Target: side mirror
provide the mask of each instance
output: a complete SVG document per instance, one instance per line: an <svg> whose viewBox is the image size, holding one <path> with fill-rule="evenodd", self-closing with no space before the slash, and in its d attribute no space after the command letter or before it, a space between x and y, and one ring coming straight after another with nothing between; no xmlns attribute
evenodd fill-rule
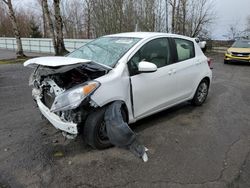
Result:
<svg viewBox="0 0 250 188"><path fill-rule="evenodd" d="M143 61L139 63L138 67L138 71L141 73L148 73L157 71L157 66L154 64L149 62Z"/></svg>

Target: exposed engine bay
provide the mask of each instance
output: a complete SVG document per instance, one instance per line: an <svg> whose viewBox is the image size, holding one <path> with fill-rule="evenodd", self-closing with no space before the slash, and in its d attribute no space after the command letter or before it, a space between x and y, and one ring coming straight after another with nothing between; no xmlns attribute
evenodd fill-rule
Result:
<svg viewBox="0 0 250 188"><path fill-rule="evenodd" d="M51 67L39 65L37 67L33 73L30 78L29 84L34 86L32 94L35 99L39 98L45 106L59 116L62 121L69 122L73 122L78 124L84 121L87 115L89 108L96 106L89 100L88 95L78 105L67 108L59 108L55 107L57 100L68 92L70 96L72 94L67 91L71 91L77 89L78 87L83 88L93 81L95 79L104 75L108 73L109 70L105 67L91 62L83 64L80 63L72 65L55 67ZM69 99L65 97L61 99L62 103ZM79 96L75 96L76 99ZM84 106L84 109L81 108Z"/></svg>
<svg viewBox="0 0 250 188"><path fill-rule="evenodd" d="M145 162L148 160L147 153L146 154L147 148L140 143L137 138L135 133L131 130L128 124L127 108L123 102L125 101L117 100L102 106L97 103L95 98L91 96L103 83L99 78L109 73L112 68L88 60L63 57L43 57L29 60L24 65L34 67L35 71L30 75L29 85L33 86L32 95L42 115L57 129L61 130L63 135L64 136L70 139L76 138L79 133L82 134L85 141L94 148L100 149L104 149L113 145L119 147L130 150L135 155L140 158Z"/></svg>

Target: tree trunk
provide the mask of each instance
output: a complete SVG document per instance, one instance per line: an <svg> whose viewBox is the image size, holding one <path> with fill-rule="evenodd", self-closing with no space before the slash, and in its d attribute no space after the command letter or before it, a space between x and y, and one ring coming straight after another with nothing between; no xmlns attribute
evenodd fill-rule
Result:
<svg viewBox="0 0 250 188"><path fill-rule="evenodd" d="M48 6L48 4L47 0L42 0L42 6L44 10L45 18L48 23L49 28L52 39L53 45L55 52L55 53L57 56L59 52L58 51L57 43L56 41L56 37L54 32L54 28L50 14Z"/></svg>
<svg viewBox="0 0 250 188"><path fill-rule="evenodd" d="M55 20L55 25L56 37L57 43L58 53L55 54L58 55L64 55L68 53L68 52L65 47L64 43L63 30L63 26L62 19L60 11L60 0L54 0L54 4Z"/></svg>
<svg viewBox="0 0 250 188"><path fill-rule="evenodd" d="M176 24L175 28L176 26L175 31L177 34L180 34L180 2L179 0L176 8L177 10L176 11L176 15L175 20L176 18L176 23L174 24Z"/></svg>
<svg viewBox="0 0 250 188"><path fill-rule="evenodd" d="M182 9L183 13L181 14L183 14L182 23L182 34L185 35L186 35L186 30L185 25L186 27L186 22L187 8L187 0L182 0Z"/></svg>
<svg viewBox="0 0 250 188"><path fill-rule="evenodd" d="M22 45L20 34L20 33L17 23L15 15L12 4L11 0L3 0L3 1L8 7L9 11L9 15L11 22L14 33L16 40L17 47L17 51L16 53L17 57L25 57L23 50Z"/></svg>
<svg viewBox="0 0 250 188"><path fill-rule="evenodd" d="M91 37L91 21L92 23L91 15L92 17L91 13L92 15L91 9L92 11L93 2L90 1L92 0L85 0L86 5L85 9L84 9L86 13L85 12L85 16L86 28L87 26L86 31L87 33L86 34L88 39L92 38Z"/></svg>
<svg viewBox="0 0 250 188"><path fill-rule="evenodd" d="M175 30L176 25L175 27L176 19L175 20L176 15L176 0L173 0L173 3L171 0L172 12L172 19L171 23L172 21L171 25L172 33L175 33L176 29Z"/></svg>
<svg viewBox="0 0 250 188"><path fill-rule="evenodd" d="M48 37L47 32L47 23L46 18L45 14L46 16L44 6L42 6L43 1L42 3L43 0L39 2L42 4L40 4L42 7L42 11L43 25L43 37L46 38Z"/></svg>

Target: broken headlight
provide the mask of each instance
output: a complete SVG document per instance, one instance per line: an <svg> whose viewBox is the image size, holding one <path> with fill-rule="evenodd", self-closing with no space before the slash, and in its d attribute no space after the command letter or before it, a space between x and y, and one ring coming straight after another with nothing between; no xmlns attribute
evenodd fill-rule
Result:
<svg viewBox="0 0 250 188"><path fill-rule="evenodd" d="M53 104L51 108L51 111L54 112L70 110L77 108L82 102L85 98L94 92L100 85L100 83L95 81L90 81L92 82L88 82L79 86L79 85L68 90L64 92L56 97Z"/></svg>

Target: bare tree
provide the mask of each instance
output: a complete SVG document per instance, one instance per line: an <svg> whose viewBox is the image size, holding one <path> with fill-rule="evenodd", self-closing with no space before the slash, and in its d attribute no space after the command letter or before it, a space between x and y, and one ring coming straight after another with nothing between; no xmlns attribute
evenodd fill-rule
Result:
<svg viewBox="0 0 250 188"><path fill-rule="evenodd" d="M92 0L85 0L85 12L86 10L85 19L87 33L87 37L88 39L91 38L91 19L92 21L91 16L93 10L92 7L93 7L91 1Z"/></svg>
<svg viewBox="0 0 250 188"><path fill-rule="evenodd" d="M181 30L182 28L181 34L185 35L186 33L186 24L187 12L188 6L187 8L188 4L187 5L188 1L189 0L181 0L180 4L181 2L182 12L182 26Z"/></svg>
<svg viewBox="0 0 250 188"><path fill-rule="evenodd" d="M171 27L172 33L175 33L175 29L176 17L176 10L177 0L171 0L169 1L171 8L172 6L172 16Z"/></svg>
<svg viewBox="0 0 250 188"><path fill-rule="evenodd" d="M235 23L229 25L227 31L227 33L223 36L229 39L230 40L234 40L238 38L239 38L243 37L242 38L246 37L246 30L241 28L240 30L240 28L238 22L239 24L239 21L235 21Z"/></svg>
<svg viewBox="0 0 250 188"><path fill-rule="evenodd" d="M228 31L227 36L229 40L234 40L239 37L240 37L240 31L238 29L237 25L235 25L231 24L228 29Z"/></svg>
<svg viewBox="0 0 250 188"><path fill-rule="evenodd" d="M42 0L42 6L43 8L41 9L45 10L43 12L46 22L46 24L47 24L49 28L50 34L52 38L53 45L55 52L56 56L59 53L57 48L56 35L55 37L54 27L51 17L49 9L47 0Z"/></svg>
<svg viewBox="0 0 250 188"><path fill-rule="evenodd" d="M60 0L53 0L53 3L55 15L55 28L53 24L53 23L49 9L47 0L42 0L42 5L44 12L42 13L46 14L44 16L49 27L50 32L52 39L55 52L55 55L63 55L67 53L69 53L68 52L65 47L63 37L63 27L61 15L60 10Z"/></svg>
<svg viewBox="0 0 250 188"><path fill-rule="evenodd" d="M55 49L56 55L62 54L66 51L63 41L64 36L71 38L93 38L112 33L135 31L135 27L139 31L166 31L167 25L166 19L168 16L167 5L170 5L172 17L171 29L172 33L176 33L190 36L192 37L203 34L207 35L209 30L208 27L214 18L213 11L212 0L139 0L69 0L37 0L42 7L41 12L43 16L37 17L31 21L38 20L43 23L41 28L44 32L44 37L47 36L46 32L49 31L48 33L53 40L53 45ZM23 19L19 22L23 25L25 25L23 12L19 17ZM8 33L5 29L0 27L0 32ZM2 22L7 22L3 20Z"/></svg>
<svg viewBox="0 0 250 188"><path fill-rule="evenodd" d="M9 16L11 21L12 26L16 40L17 48L17 53L16 51L17 57L25 57L22 46L21 38L20 33L16 19L14 10L12 5L12 1L10 0L2 0L8 7L9 12Z"/></svg>
<svg viewBox="0 0 250 188"><path fill-rule="evenodd" d="M193 7L191 14L192 15L190 21L189 19L189 23L192 23L192 27L189 28L190 36L193 37L198 36L199 34L206 25L210 24L215 18L215 14L213 10L213 6L212 1L204 0L198 0L196 1L192 1L194 2L190 5Z"/></svg>
<svg viewBox="0 0 250 188"><path fill-rule="evenodd" d="M43 32L43 38L47 38L48 36L48 32L47 23L45 15L45 10L43 4L43 0L37 0L37 2L41 8L42 10L42 24L43 28L42 26Z"/></svg>
<svg viewBox="0 0 250 188"><path fill-rule="evenodd" d="M65 31L65 36L71 38L85 38L86 36L85 32L84 34L85 29L87 29L87 26L84 25L85 21L86 21L87 15L85 15L85 1L83 0L73 0L69 1L67 0L63 0L61 3L61 13L63 24Z"/></svg>
<svg viewBox="0 0 250 188"><path fill-rule="evenodd" d="M56 39L56 44L57 46L56 51L56 55L63 55L67 53L68 53L68 52L65 47L64 41L63 30L63 26L61 14L60 9L60 0L55 0L53 1L54 3L55 21L55 25Z"/></svg>
<svg viewBox="0 0 250 188"><path fill-rule="evenodd" d="M191 0L170 0L169 3L172 9L172 32L175 33L186 35L193 37L197 36L202 33L207 33L205 31L208 25L212 22L215 17L215 15L213 7L212 0L195 0L197 1Z"/></svg>

